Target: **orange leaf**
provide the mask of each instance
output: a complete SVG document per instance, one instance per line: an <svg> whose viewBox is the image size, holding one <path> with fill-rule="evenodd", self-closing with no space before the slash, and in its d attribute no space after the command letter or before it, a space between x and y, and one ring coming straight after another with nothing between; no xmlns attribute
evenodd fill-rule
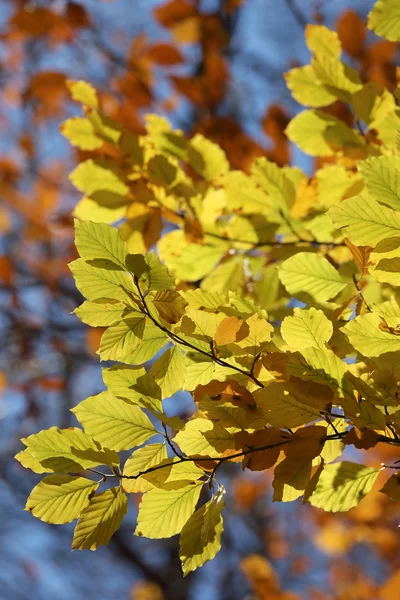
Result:
<svg viewBox="0 0 400 600"><path fill-rule="evenodd" d="M214 338L217 345L220 346L226 345L235 342L239 331L243 324L243 320L235 316L231 316L226 318L218 325Z"/></svg>
<svg viewBox="0 0 400 600"><path fill-rule="evenodd" d="M366 31L363 20L361 18L354 10L346 10L339 18L336 23L336 27L342 46L343 50L352 56L357 57L361 55L366 35Z"/></svg>
<svg viewBox="0 0 400 600"><path fill-rule="evenodd" d="M177 64L181 64L184 60L179 50L175 47L169 44L165 43L160 43L152 46L148 51L146 55L149 60L159 65L168 66Z"/></svg>
<svg viewBox="0 0 400 600"><path fill-rule="evenodd" d="M165 4L161 5L154 10L155 17L159 23L165 27L170 28L178 22L195 16L198 14L196 8L189 3L182 0L171 0Z"/></svg>

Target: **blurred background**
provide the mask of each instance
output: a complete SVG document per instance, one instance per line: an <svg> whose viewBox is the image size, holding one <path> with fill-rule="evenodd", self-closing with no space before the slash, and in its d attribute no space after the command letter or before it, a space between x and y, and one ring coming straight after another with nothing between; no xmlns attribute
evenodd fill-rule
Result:
<svg viewBox="0 0 400 600"><path fill-rule="evenodd" d="M290 118L300 109L286 88L283 72L310 60L303 36L306 23L321 23L338 30L348 62L360 69L364 81L375 80L392 89L396 84L397 45L366 34L364 22L374 0L15 0L0 0L0 391L0 600L196 600L202 598L209 600L398 600L400 596L400 546L398 528L400 509L382 494L372 493L358 507L344 515L331 515L296 502L279 506L271 503L271 475L228 468L224 475L228 489L223 548L215 560L183 580L180 569L176 538L158 541L132 537L138 498L132 495L129 515L107 549L70 553L72 526L56 527L42 523L23 510L27 496L38 479L12 459L21 448L20 438L53 425L65 427L76 423L69 409L82 399L103 389L96 351L100 333L87 328L69 313L82 301L66 266L74 257L71 211L79 197L67 178L78 158L59 131L60 122L80 110L68 97L66 79L85 79L98 88L105 112L135 132L142 132L143 115L151 111L165 116L187 133L201 132L223 146L233 167L247 170L255 157L264 155L280 164L295 163L311 174L316 164L288 143L283 132ZM191 398L181 393L173 400L180 415L191 414ZM338 102L327 109L344 120L352 118Z"/></svg>

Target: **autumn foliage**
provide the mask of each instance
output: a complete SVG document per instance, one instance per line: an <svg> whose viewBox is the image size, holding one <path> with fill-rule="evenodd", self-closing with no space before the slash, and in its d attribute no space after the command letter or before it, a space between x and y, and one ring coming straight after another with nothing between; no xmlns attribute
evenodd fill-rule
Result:
<svg viewBox="0 0 400 600"><path fill-rule="evenodd" d="M64 164L54 165L34 180L32 197L17 188L18 168L5 161L4 198L9 212L17 211L24 223L24 268L58 299L61 293L77 317L88 327L86 354L99 354L105 390L73 407L74 427L52 425L21 439L25 447L15 456L22 466L44 476L30 494L25 508L46 523L61 524L77 520L71 548L92 550L109 542L126 516L130 499L139 504L135 536L162 539L179 534L179 554L184 576L202 566L223 548L224 515L231 501L239 512L251 509L270 487L273 502L303 501L300 509L316 526L315 545L336 557L360 543L371 543L393 568L385 585L363 580L363 573L341 573L341 579L355 582L361 598L393 599L399 576L393 556L399 545L388 522L399 517L400 481L397 475L400 440L400 309L397 288L400 283L400 120L398 78L393 62L400 37L400 16L395 0L379 0L369 14L367 28L355 12L344 12L334 31L319 23L304 28L311 63L293 66L284 76L293 98L305 108L291 119L279 105L270 105L261 125L271 144L267 151L245 134L238 120L220 114L230 78L226 55L240 2L226 2L223 14L203 14L195 3L173 0L155 9L155 18L170 34L171 41L154 43L140 36L134 40L125 61L105 43L102 60L121 67L106 90L97 90L95 83L49 72L35 73L24 92L24 100L30 103L32 123L52 118L59 124L68 106L70 114L59 129L75 150L76 165L68 178L81 195L73 210L75 238L70 244L70 212L55 213L59 192L55 180L67 181ZM42 8L39 15L16 10L9 44L17 44L26 37L54 46L91 27L90 17L80 5L69 2L64 15ZM295 600L298 596L283 589L269 560L255 553L241 561L242 570L257 599ZM195 116L190 131L170 126L178 100L188 101ZM185 63L184 48L193 43L201 49L201 62L190 76L169 69ZM14 261L5 256L0 260L1 278L17 304ZM290 142L315 160L311 176L290 162ZM175 93L155 102L153 90L160 68ZM285 554L285 541L271 531L266 542L272 559ZM183 413L169 400L184 391L193 401L193 412ZM34 135L24 134L19 143L35 169ZM49 341L62 352L73 353L55 323ZM62 387L66 383L49 376L37 379L42 387ZM312 598L353 598L339 591L336 595ZM370 29L383 39L370 44ZM300 560L293 568L300 573L307 565ZM67 260L77 288L73 287L66 266ZM44 257L57 239L57 251Z"/></svg>

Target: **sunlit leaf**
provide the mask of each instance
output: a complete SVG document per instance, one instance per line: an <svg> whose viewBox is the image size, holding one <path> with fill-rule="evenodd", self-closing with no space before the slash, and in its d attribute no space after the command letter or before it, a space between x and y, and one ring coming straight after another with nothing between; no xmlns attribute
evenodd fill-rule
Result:
<svg viewBox="0 0 400 600"><path fill-rule="evenodd" d="M72 549L80 550L85 549L96 550L98 545L107 545L115 531L119 528L126 513L128 508L127 497L119 486L118 488L111 488L99 494L95 494L91 500L89 505L83 511L75 528Z"/></svg>
<svg viewBox="0 0 400 600"><path fill-rule="evenodd" d="M48 523L57 524L68 523L78 518L82 511L90 502L92 496L97 489L99 484L90 480L80 477L51 475L44 478L32 491L26 503L25 509L38 518Z"/></svg>
<svg viewBox="0 0 400 600"><path fill-rule="evenodd" d="M342 462L326 465L320 476L314 492L308 501L313 505L326 511L338 512L339 511L346 511L355 506L369 493L379 473L379 470L355 463L344 461Z"/></svg>

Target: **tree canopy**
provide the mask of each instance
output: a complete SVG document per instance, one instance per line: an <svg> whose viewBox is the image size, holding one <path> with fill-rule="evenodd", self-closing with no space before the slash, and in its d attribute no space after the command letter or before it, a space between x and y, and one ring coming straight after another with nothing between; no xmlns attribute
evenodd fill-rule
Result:
<svg viewBox="0 0 400 600"><path fill-rule="evenodd" d="M393 501L400 501L400 484L395 459L400 440L399 360L400 352L400 132L399 88L371 79L341 58L343 50L353 58L362 57L365 31L347 38L323 25L307 25L305 33L311 64L293 67L284 77L294 99L306 108L287 123L286 139L317 161L311 176L277 155L264 156L256 149L249 162L235 163L234 152L199 132L191 136L171 127L166 118L153 114L145 116L145 130L139 133L112 111L90 81L66 81L71 98L83 108L80 116L72 116L61 125L61 132L78 151L79 162L69 178L82 197L74 209L76 258L68 266L85 301L73 311L81 321L101 333L98 348L105 390L73 407L76 427L44 429L23 439L25 447L15 458L25 467L44 476L27 499L26 510L46 523L61 524L77 520L71 548L92 550L110 541L127 512L129 494L141 494L135 535L156 539L179 535L179 554L184 576L215 557L221 547L225 501L224 468L273 472L273 501L302 501L325 511L345 512L358 505L376 486ZM395 0L378 0L368 17L368 28L390 41L400 41L400 13ZM187 420L169 410L168 399L181 390L191 394L197 409ZM373 452L377 445L387 446L391 463L379 464ZM151 48L148 55L173 60L171 50ZM181 88L200 94L203 87L181 82ZM275 143L283 154L287 142Z"/></svg>

